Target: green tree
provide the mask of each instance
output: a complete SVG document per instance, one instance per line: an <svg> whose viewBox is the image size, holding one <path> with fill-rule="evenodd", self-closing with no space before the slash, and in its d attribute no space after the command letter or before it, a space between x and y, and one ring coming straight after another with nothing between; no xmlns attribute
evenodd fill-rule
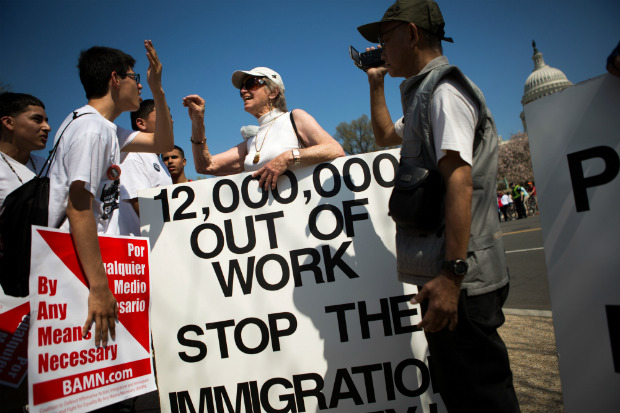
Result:
<svg viewBox="0 0 620 413"><path fill-rule="evenodd" d="M372 129L371 122L367 115L363 114L361 117L348 123L344 122L340 123L336 128L335 138L341 143L346 154L350 155L371 152L385 149L376 145L374 135Z"/></svg>

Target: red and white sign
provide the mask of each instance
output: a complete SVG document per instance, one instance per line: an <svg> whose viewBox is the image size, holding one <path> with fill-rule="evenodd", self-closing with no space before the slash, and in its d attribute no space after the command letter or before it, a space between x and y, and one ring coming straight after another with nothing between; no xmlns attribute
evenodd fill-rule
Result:
<svg viewBox="0 0 620 413"><path fill-rule="evenodd" d="M11 297L0 293L0 386L15 388L19 387L27 372L27 344L29 321L29 306L28 297Z"/></svg>
<svg viewBox="0 0 620 413"><path fill-rule="evenodd" d="M27 362L28 333L29 323L29 297L14 297L5 295L0 287L0 398L2 405L1 409L16 409L26 404L27 394L26 388Z"/></svg>
<svg viewBox="0 0 620 413"><path fill-rule="evenodd" d="M107 347L94 345L94 334L90 332L83 338L81 332L87 316L89 290L87 281L80 266L70 234L62 231L33 226L30 289L31 323L29 337L29 403L31 412L84 412L115 403L156 389L151 359L149 325L150 287L148 258L149 244L147 239L123 237L99 237L100 248L110 287L119 304L119 319L116 325L116 340L108 342Z"/></svg>

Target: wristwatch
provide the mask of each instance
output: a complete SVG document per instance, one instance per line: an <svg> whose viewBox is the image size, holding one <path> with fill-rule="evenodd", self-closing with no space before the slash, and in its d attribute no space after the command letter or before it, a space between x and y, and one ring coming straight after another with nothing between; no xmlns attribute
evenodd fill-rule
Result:
<svg viewBox="0 0 620 413"><path fill-rule="evenodd" d="M444 260L442 266L443 269L446 269L452 272L458 276L466 276L468 269L468 265L465 260L459 259L454 260Z"/></svg>
<svg viewBox="0 0 620 413"><path fill-rule="evenodd" d="M299 150L295 149L292 150L292 154L294 161L294 165L297 165L301 163L300 153Z"/></svg>

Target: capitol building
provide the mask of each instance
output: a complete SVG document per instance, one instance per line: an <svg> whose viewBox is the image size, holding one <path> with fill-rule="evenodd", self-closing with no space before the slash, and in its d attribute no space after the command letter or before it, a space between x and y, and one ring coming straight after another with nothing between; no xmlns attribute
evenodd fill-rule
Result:
<svg viewBox="0 0 620 413"><path fill-rule="evenodd" d="M536 43L532 42L534 53L532 58L534 63L534 68L532 72L525 81L524 92L521 102L523 106L537 99L557 92L567 88L573 85L567 78L564 73L560 70L549 66L544 62L542 53L536 48ZM520 115L523 125L525 131L527 131L523 110Z"/></svg>

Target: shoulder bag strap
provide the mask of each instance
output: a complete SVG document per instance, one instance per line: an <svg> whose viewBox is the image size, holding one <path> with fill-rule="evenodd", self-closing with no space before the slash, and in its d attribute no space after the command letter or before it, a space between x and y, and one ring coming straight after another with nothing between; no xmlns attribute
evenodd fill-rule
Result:
<svg viewBox="0 0 620 413"><path fill-rule="evenodd" d="M300 148L303 148L304 146L297 128L296 125L293 114L293 110L291 110L290 114L290 118L291 122L299 143Z"/></svg>
<svg viewBox="0 0 620 413"><path fill-rule="evenodd" d="M48 173L56 153L58 145L64 133L70 124L76 119L84 115L93 114L92 112L83 113L78 116L77 111L73 111L73 117L70 122L66 125L50 153L44 165L38 175L38 177L47 176Z"/></svg>

